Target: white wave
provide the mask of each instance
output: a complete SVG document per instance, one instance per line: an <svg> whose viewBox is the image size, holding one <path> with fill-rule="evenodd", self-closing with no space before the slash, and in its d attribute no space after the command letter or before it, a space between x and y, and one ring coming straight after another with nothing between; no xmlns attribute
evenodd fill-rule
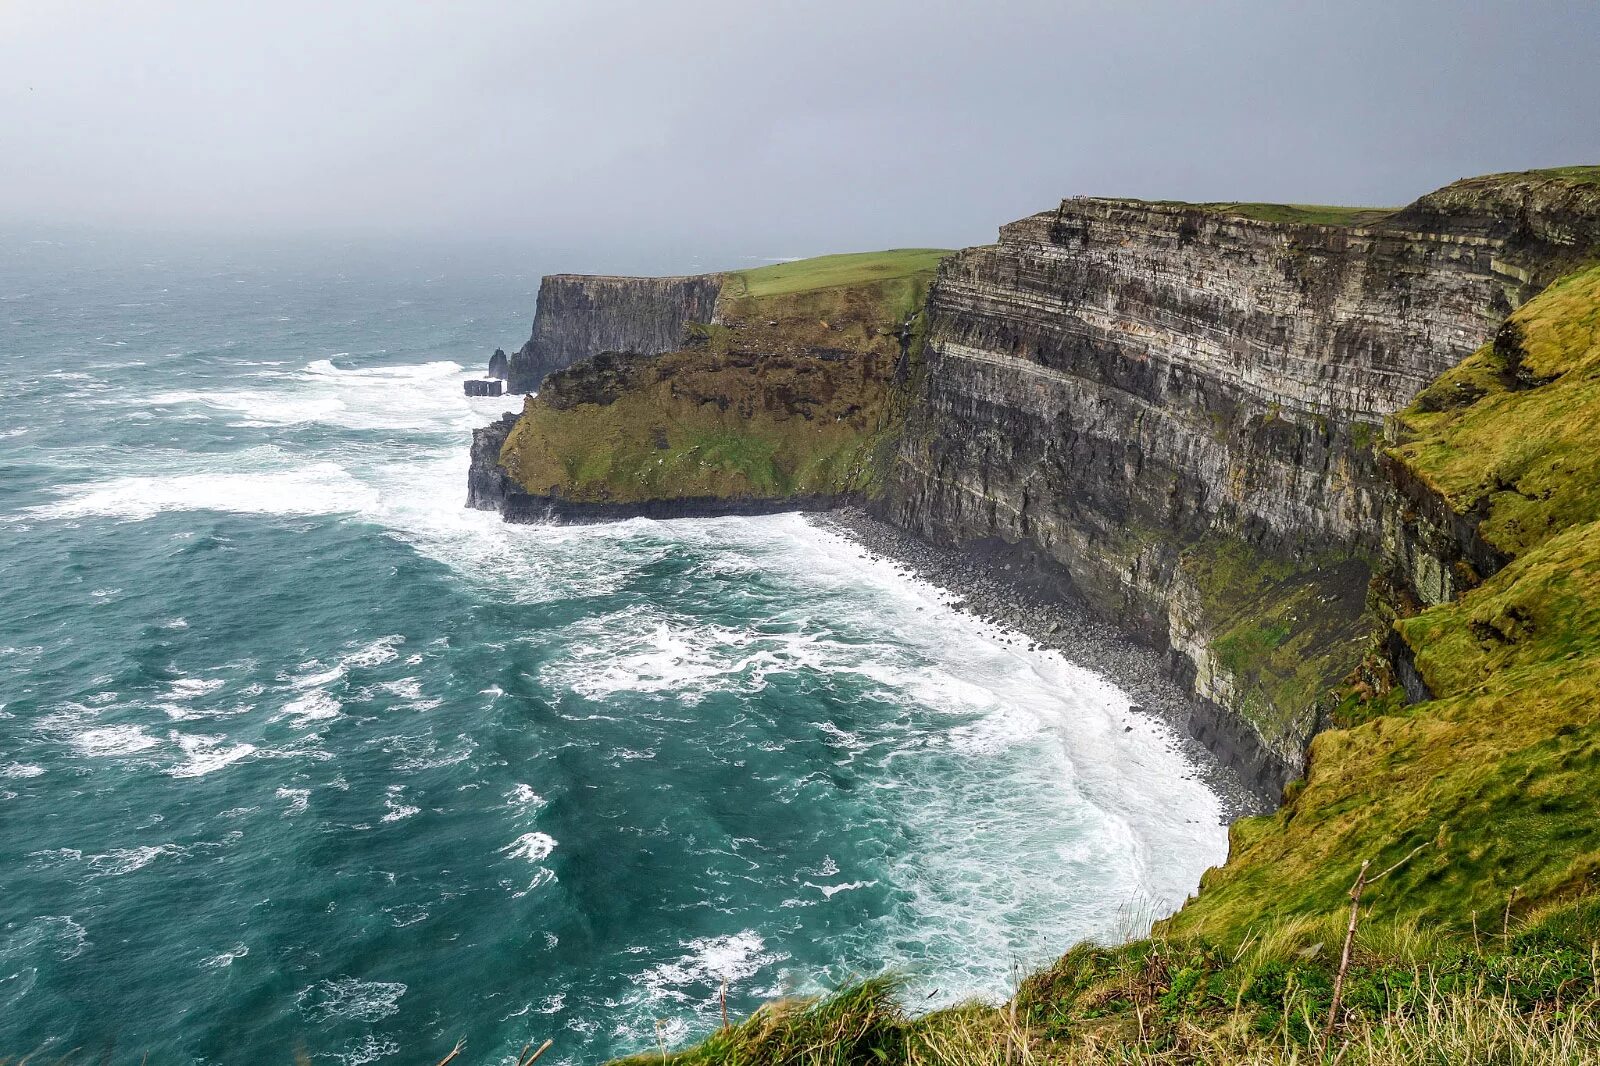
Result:
<svg viewBox="0 0 1600 1066"><path fill-rule="evenodd" d="M168 511L207 510L251 514L314 515L358 512L373 505L375 493L334 462L316 462L297 468L246 472L214 471L201 473L119 477L63 487L59 501L30 509L28 513L42 518L69 519L100 517L143 520Z"/></svg>
<svg viewBox="0 0 1600 1066"><path fill-rule="evenodd" d="M257 750L255 745L247 743L228 744L226 736L185 734L174 732L172 736L186 757L185 761L167 771L170 776L181 778L192 778L206 775L252 755Z"/></svg>
<svg viewBox="0 0 1600 1066"><path fill-rule="evenodd" d="M830 899L837 893L858 890L863 888L874 887L880 883L877 879L871 880L861 880L831 885L817 884L809 881L803 882L804 886L816 889L822 893L824 897Z"/></svg>
<svg viewBox="0 0 1600 1066"><path fill-rule="evenodd" d="M723 985L736 986L765 969L789 958L789 953L767 949L764 938L752 930L745 930L735 934L700 938L681 943L686 952L676 960L656 964L638 975L635 980L644 993L646 1002L708 1005L719 1001Z"/></svg>
<svg viewBox="0 0 1600 1066"><path fill-rule="evenodd" d="M522 858L535 863L543 861L553 852L557 845L557 841L547 834L540 832L529 832L520 836L510 844L500 850L501 853L514 858Z"/></svg>
<svg viewBox="0 0 1600 1066"><path fill-rule="evenodd" d="M387 813L382 816L382 822L387 823L398 822L419 813L421 808L403 803L404 786L389 786L386 791L385 804Z"/></svg>
<svg viewBox="0 0 1600 1066"><path fill-rule="evenodd" d="M379 1038L371 1034L366 1034L359 1041L347 1046L346 1050L335 1057L344 1066L363 1066L391 1056L399 1052L400 1046L395 1040L388 1038Z"/></svg>
<svg viewBox="0 0 1600 1066"><path fill-rule="evenodd" d="M181 855L185 849L175 844L113 849L109 852L90 856L87 861L96 876L113 877L122 876L145 867L159 858Z"/></svg>
<svg viewBox="0 0 1600 1066"><path fill-rule="evenodd" d="M506 793L507 806L525 812L535 811L547 805L547 801L534 791L532 787L524 783L519 783Z"/></svg>
<svg viewBox="0 0 1600 1066"><path fill-rule="evenodd" d="M324 721L339 717L342 712L342 703L321 689L315 689L305 695L284 705L281 716L289 718L296 726L303 727L314 722Z"/></svg>
<svg viewBox="0 0 1600 1066"><path fill-rule="evenodd" d="M48 950L57 960L65 961L80 955L88 944L87 929L70 915L41 915L19 924L15 931L8 927L8 937L0 942L0 961L8 962L36 958L39 949Z"/></svg>
<svg viewBox="0 0 1600 1066"><path fill-rule="evenodd" d="M276 798L289 800L290 802L284 813L286 817L304 813L309 807L310 789L279 787L275 793Z"/></svg>
<svg viewBox="0 0 1600 1066"><path fill-rule="evenodd" d="M249 954L249 949L247 945L241 943L229 950L208 958L202 962L202 966L209 969L223 969L231 966L234 961Z"/></svg>
<svg viewBox="0 0 1600 1066"><path fill-rule="evenodd" d="M310 1021L319 1022L334 1018L374 1022L395 1014L399 1009L399 1001L408 988L405 984L397 982L364 981L350 976L320 981L299 991L296 996L297 1006Z"/></svg>
<svg viewBox="0 0 1600 1066"><path fill-rule="evenodd" d="M13 762L0 769L0 776L8 778L31 778L41 776L46 772L44 768L35 764L29 764L17 762Z"/></svg>
<svg viewBox="0 0 1600 1066"><path fill-rule="evenodd" d="M119 725L85 730L71 738L71 743L83 754L90 757L104 757L137 753L157 746L160 742L157 738L149 735L138 725Z"/></svg>
<svg viewBox="0 0 1600 1066"><path fill-rule="evenodd" d="M223 687L227 682L222 679L211 679L189 678L178 678L170 683L170 699L189 699L209 694Z"/></svg>
<svg viewBox="0 0 1600 1066"><path fill-rule="evenodd" d="M394 634L377 639L341 660L342 665L349 667L372 667L393 661L398 657L397 646L405 642L404 635Z"/></svg>

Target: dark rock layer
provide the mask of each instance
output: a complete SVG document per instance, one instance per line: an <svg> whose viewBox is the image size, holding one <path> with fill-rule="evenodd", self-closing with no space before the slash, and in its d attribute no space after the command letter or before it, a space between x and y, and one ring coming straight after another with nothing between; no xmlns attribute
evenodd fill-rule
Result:
<svg viewBox="0 0 1600 1066"><path fill-rule="evenodd" d="M513 490L504 495L498 507L506 521L517 523L590 524L635 518L668 519L738 515L759 515L801 511L821 511L859 504L859 498L848 495L795 496L782 498L728 497L686 497L625 503L576 501L550 496L533 495Z"/></svg>
<svg viewBox="0 0 1600 1066"><path fill-rule="evenodd" d="M689 323L708 323L713 319L723 280L719 274L682 277L642 278L572 275L553 275L542 278L531 337L509 360L507 390L516 394L536 391L547 374L604 351L656 354L681 347Z"/></svg>
<svg viewBox="0 0 1600 1066"><path fill-rule="evenodd" d="M1559 182L1477 180L1438 192L1365 228L1261 221L1202 207L1080 198L1004 227L997 245L967 250L946 261L930 295L926 369L882 513L891 521L937 543L964 544L995 538L1030 545L1065 568L1091 607L1170 653L1173 668L1217 711L1196 716L1193 729L1268 781L1296 775L1319 717L1317 707L1247 707L1235 669L1217 653L1209 599L1184 565L1184 550L1227 538L1264 566L1300 566L1324 553L1375 556L1384 550L1395 494L1374 458L1384 418L1488 339L1508 311L1534 292L1600 226Z"/></svg>
<svg viewBox="0 0 1600 1066"><path fill-rule="evenodd" d="M519 417L516 413L508 413L490 425L474 430L468 478L468 507L486 510L499 510L516 487L500 463L500 454L506 440Z"/></svg>

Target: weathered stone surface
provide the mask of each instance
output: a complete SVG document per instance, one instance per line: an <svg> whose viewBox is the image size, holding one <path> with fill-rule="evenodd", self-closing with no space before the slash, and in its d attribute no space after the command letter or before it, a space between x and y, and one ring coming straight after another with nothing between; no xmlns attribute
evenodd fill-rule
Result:
<svg viewBox="0 0 1600 1066"><path fill-rule="evenodd" d="M594 524L640 517L660 520L681 518L771 514L798 511L821 511L859 504L861 500L857 494L837 494L772 497L678 497L629 502L577 501L555 496L534 495L514 490L506 495L499 508L504 519L512 523L540 523L573 525Z"/></svg>
<svg viewBox="0 0 1600 1066"><path fill-rule="evenodd" d="M497 379L473 379L463 383L465 395L481 397L502 395L503 389L503 383Z"/></svg>
<svg viewBox="0 0 1600 1066"><path fill-rule="evenodd" d="M689 323L707 323L713 320L722 283L722 275L710 274L684 277L648 278L572 275L553 275L542 278L531 337L509 361L507 390L519 394L537 390L546 374L603 351L655 354L681 348Z"/></svg>
<svg viewBox="0 0 1600 1066"><path fill-rule="evenodd" d="M509 358L503 349L496 348L489 361L487 372L487 377L504 380L508 377L509 369Z"/></svg>
<svg viewBox="0 0 1600 1066"><path fill-rule="evenodd" d="M1206 595L1182 564L1186 547L1220 538L1237 539L1258 557L1294 565L1318 554L1378 551L1392 494L1373 456L1384 418L1490 337L1502 318L1600 233L1587 201L1557 182L1473 179L1364 227L1257 221L1204 207L1086 198L1002 227L997 245L966 250L946 262L930 294L927 364L884 511L890 520L936 542L1027 541L1064 565L1091 605L1172 653L1174 671L1193 680L1197 693L1232 712L1195 726L1270 778L1293 775L1318 718L1315 706L1260 708L1241 714L1237 679L1216 653ZM1329 598L1348 600L1349 577L1330 585Z"/></svg>
<svg viewBox="0 0 1600 1066"><path fill-rule="evenodd" d="M468 507L485 510L499 510L509 494L515 487L500 462L500 453L519 416L515 413L508 413L490 425L474 430L468 478Z"/></svg>

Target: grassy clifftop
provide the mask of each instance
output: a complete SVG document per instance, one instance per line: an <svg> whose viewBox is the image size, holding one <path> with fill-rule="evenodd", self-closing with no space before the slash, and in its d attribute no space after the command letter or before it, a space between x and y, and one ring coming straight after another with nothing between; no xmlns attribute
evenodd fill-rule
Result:
<svg viewBox="0 0 1600 1066"><path fill-rule="evenodd" d="M512 477L530 494L587 503L627 504L666 498L769 498L873 493L883 471L901 397L896 375L903 379L915 352L919 308L943 252L926 249L821 257L726 275L714 322L694 325L684 349L653 357L624 356L586 361L549 377L541 394L530 398L500 457Z"/></svg>
<svg viewBox="0 0 1600 1066"><path fill-rule="evenodd" d="M1210 876L1200 897L1173 921L1173 927L1218 933L1246 927L1260 914L1327 914L1341 909L1352 862L1366 857L1385 865L1421 845L1426 849L1385 888L1396 910L1464 931L1479 917L1600 891L1600 705L1600 452L1592 443L1600 422L1600 267L1565 278L1511 316L1498 338L1441 378L1397 419L1401 439L1389 457L1439 496L1512 562L1461 597L1395 622L1434 699L1406 706L1394 694L1355 701L1345 708L1350 727L1323 732L1312 744L1308 777L1277 815L1238 824L1228 865Z"/></svg>

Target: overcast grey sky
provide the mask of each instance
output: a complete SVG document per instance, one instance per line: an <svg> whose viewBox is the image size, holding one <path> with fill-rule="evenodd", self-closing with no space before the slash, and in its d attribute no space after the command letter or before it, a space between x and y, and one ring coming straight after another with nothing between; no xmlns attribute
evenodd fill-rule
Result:
<svg viewBox="0 0 1600 1066"><path fill-rule="evenodd" d="M997 225L1076 193L1377 204L1402 202L1460 175L1600 160L1600 2L1002 2L869 0L696 2L296 2L0 0L0 220L150 228L484 240L613 256L686 250L712 257L989 241Z"/></svg>

